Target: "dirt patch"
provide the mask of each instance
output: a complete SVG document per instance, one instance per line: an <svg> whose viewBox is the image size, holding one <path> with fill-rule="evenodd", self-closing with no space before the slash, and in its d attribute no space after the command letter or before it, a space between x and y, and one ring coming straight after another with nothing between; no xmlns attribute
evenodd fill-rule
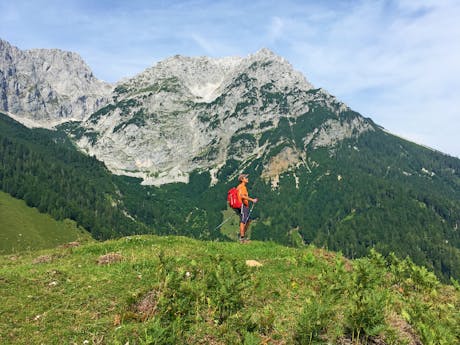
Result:
<svg viewBox="0 0 460 345"><path fill-rule="evenodd" d="M97 260L97 264L102 265L104 265L119 262L123 260L123 256L121 254L117 253L109 253L99 257Z"/></svg>
<svg viewBox="0 0 460 345"><path fill-rule="evenodd" d="M157 290L153 290L149 292L138 302L138 303L134 305L134 311L142 316L142 319L147 319L151 317L156 314L158 303L158 292Z"/></svg>
<svg viewBox="0 0 460 345"><path fill-rule="evenodd" d="M138 301L132 304L125 313L115 315L114 325L118 325L122 323L122 321L130 321L143 322L151 318L157 313L157 309L159 300L159 290L152 290L147 293Z"/></svg>
<svg viewBox="0 0 460 345"><path fill-rule="evenodd" d="M394 314L389 317L387 321L392 328L396 330L401 339L408 345L423 345L420 339L410 324L406 321L399 315Z"/></svg>
<svg viewBox="0 0 460 345"><path fill-rule="evenodd" d="M43 255L34 259L32 262L34 264L49 263L53 261L53 256L51 255Z"/></svg>
<svg viewBox="0 0 460 345"><path fill-rule="evenodd" d="M71 242L64 244L59 247L63 248L72 248L77 247L81 245L81 243L77 241L72 241L74 242Z"/></svg>

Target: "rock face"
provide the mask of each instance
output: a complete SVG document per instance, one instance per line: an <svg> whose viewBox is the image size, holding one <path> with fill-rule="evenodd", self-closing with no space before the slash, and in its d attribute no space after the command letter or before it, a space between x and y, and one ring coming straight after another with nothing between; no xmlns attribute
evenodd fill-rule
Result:
<svg viewBox="0 0 460 345"><path fill-rule="evenodd" d="M13 114L16 119L39 126L49 127L54 124L72 119L77 120L82 120L107 103L113 87L109 84L96 79L89 68L78 54L54 49L36 49L23 51L11 45L7 41L0 40L0 110Z"/></svg>
<svg viewBox="0 0 460 345"><path fill-rule="evenodd" d="M81 149L103 161L113 173L144 178L142 183L158 185L171 182L187 182L191 172L198 170L210 170L213 182L217 182L220 169L231 160L242 169L255 159L263 161L262 175L275 185L281 174L302 165L310 169L307 163L308 151L336 145L348 138L356 138L362 133L374 129L373 124L321 89L315 89L300 72L294 70L286 60L265 48L247 57L210 58L174 56L158 63L132 78L112 86L96 79L88 67L77 54L56 50L36 50L22 51L0 40L0 110L28 125L51 127L61 122L60 128L67 132Z"/></svg>
<svg viewBox="0 0 460 345"><path fill-rule="evenodd" d="M160 184L179 181L187 182L189 174L196 169L212 171L215 180L220 167L229 160L235 160L243 167L245 162L256 157L268 156L272 149L290 141L285 137L274 143L261 142L261 137L277 128L281 119L290 121L305 116L318 107L327 110L332 118L325 119L310 133L305 133L304 151L309 144L313 147L332 146L342 140L372 129L372 125L359 115L345 121L340 115L351 110L322 89L316 89L285 60L265 48L258 52L245 58L234 58L213 59L204 57L194 58L175 56L159 63L127 81L118 84L114 90L113 101L75 128L68 130L82 149L104 161L114 173L142 177L146 184ZM297 158L295 162L280 165L264 175L272 177L274 171L281 173L301 163L306 154L293 147L288 156Z"/></svg>

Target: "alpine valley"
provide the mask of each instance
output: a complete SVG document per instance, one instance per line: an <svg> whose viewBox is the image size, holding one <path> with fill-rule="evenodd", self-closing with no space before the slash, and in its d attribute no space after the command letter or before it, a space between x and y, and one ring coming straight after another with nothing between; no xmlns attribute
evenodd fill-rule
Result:
<svg viewBox="0 0 460 345"><path fill-rule="evenodd" d="M46 49L24 51L0 40L0 180L0 189L59 220L69 218L100 239L138 233L177 234L206 239L230 240L237 229L226 226L215 228L230 216L226 203L226 192L242 171L250 174L249 192L260 200L253 209L252 239L273 241L288 245L300 246L312 244L341 252L349 258L365 256L372 247L384 255L393 252L401 258L408 256L416 263L426 266L444 280L460 278L460 160L395 136L341 102L324 90L313 86L283 58L265 48L247 57L219 58L174 56L158 63L135 76L112 85L98 80L78 54Z"/></svg>

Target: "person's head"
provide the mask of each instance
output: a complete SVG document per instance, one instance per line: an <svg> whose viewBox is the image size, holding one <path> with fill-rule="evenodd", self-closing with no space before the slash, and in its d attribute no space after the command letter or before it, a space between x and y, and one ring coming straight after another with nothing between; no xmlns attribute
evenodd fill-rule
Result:
<svg viewBox="0 0 460 345"><path fill-rule="evenodd" d="M238 181L241 182L248 182L248 176L250 175L246 174L240 174L238 178Z"/></svg>

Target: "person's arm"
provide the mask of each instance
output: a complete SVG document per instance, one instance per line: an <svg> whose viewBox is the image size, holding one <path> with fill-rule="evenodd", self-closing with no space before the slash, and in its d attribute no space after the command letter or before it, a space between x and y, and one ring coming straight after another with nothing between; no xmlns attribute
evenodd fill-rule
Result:
<svg viewBox="0 0 460 345"><path fill-rule="evenodd" d="M256 198L252 198L247 195L248 194L244 194L240 197L242 197L242 200L246 200L250 201L254 203L255 203L259 200Z"/></svg>

